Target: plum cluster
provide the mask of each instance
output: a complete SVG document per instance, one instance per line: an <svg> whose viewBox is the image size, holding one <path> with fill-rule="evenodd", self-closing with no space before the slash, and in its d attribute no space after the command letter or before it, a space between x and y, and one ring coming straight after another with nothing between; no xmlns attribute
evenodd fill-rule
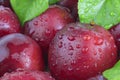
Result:
<svg viewBox="0 0 120 80"><path fill-rule="evenodd" d="M61 0L57 3L53 5L49 6L49 8L44 12L38 16L31 20L26 22L22 27L17 16L13 11L11 6L9 0L0 0L0 76L1 76L0 80L107 80L102 76L102 72L112 67L116 63L118 59L118 55L120 48L120 40L119 38L120 34L119 29L120 31L120 24L113 26L110 30L106 30L102 27L98 25L90 24L81 24L79 20L78 19L77 8L77 4L78 0Z"/></svg>

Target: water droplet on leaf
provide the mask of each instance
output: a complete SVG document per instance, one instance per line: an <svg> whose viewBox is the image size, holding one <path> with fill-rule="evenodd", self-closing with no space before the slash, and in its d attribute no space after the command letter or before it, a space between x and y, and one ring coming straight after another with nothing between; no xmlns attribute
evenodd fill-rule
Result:
<svg viewBox="0 0 120 80"><path fill-rule="evenodd" d="M111 16L115 16L115 13L113 12L110 13Z"/></svg>

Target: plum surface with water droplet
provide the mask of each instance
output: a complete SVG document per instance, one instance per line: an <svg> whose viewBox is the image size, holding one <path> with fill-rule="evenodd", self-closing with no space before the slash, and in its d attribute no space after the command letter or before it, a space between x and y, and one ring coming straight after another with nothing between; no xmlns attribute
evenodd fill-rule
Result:
<svg viewBox="0 0 120 80"><path fill-rule="evenodd" d="M25 26L24 33L29 36L36 40L41 47L42 47L43 51L45 51L46 52L48 48L49 44L54 36L55 36L56 32L63 28L65 25L74 21L72 16L71 16L70 12L66 10L66 8L56 5L52 5L54 6L51 6L42 14L30 21L25 24ZM59 36L59 38L62 38L62 36ZM37 41L36 39L37 36Z"/></svg>
<svg viewBox="0 0 120 80"><path fill-rule="evenodd" d="M24 27L24 34L25 34L29 36L36 41L39 45L40 46L41 46L44 58L44 60L47 66L47 62L48 56L47 58L49 45L51 41L54 37L57 31L61 30L63 27L69 23L74 22L74 20L72 16L68 10L64 7L62 7L57 5L53 5L51 6L43 13L37 17L32 20L27 22ZM59 37L60 38L62 38L61 34ZM59 42L59 45L60 46L63 46L61 45L60 44Z"/></svg>
<svg viewBox="0 0 120 80"><path fill-rule="evenodd" d="M112 45L115 45L114 39L112 39L112 35L108 31L101 27L96 25L83 24L77 23L73 23L69 24L58 32L57 32L50 45L48 57L49 65L51 74L57 79L60 80L86 80L89 78L99 74L100 73L101 73L105 70L111 67L116 63L117 59L117 49ZM51 65L56 63L56 62L57 60L57 64L54 66ZM61 37L62 34L62 39ZM62 44L62 48L61 46ZM51 59L52 57L52 61ZM55 75L56 74L58 75Z"/></svg>
<svg viewBox="0 0 120 80"><path fill-rule="evenodd" d="M113 26L112 26L109 30L111 34L112 34L116 43L117 49L118 47L118 52L120 52L120 24L118 24Z"/></svg>
<svg viewBox="0 0 120 80"><path fill-rule="evenodd" d="M12 11L11 9L3 6L0 6L0 37L4 36L5 35L13 33L17 33L20 32L20 23L17 17Z"/></svg>
<svg viewBox="0 0 120 80"><path fill-rule="evenodd" d="M44 68L43 60L42 55L41 49L37 43L29 37L19 33L12 33L14 34L10 34L1 38L0 41L0 76L4 74L6 72L10 72L14 71L18 68L23 68L29 70L43 70Z"/></svg>

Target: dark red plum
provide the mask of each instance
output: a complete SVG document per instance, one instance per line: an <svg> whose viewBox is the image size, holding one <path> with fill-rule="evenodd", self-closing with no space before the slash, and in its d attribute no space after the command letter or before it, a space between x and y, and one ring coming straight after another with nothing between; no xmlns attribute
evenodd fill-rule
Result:
<svg viewBox="0 0 120 80"><path fill-rule="evenodd" d="M0 37L4 36L5 35L13 33L17 33L20 32L20 23L17 17L12 11L11 9L3 6L0 6Z"/></svg>
<svg viewBox="0 0 120 80"><path fill-rule="evenodd" d="M63 28L63 27L69 23L73 22L74 20L73 18L67 9L63 7L55 5L54 5L52 6L51 6L42 14L32 20L27 22L24 27L25 27L24 30L24 34L28 35L29 36L35 40L41 47L46 58L47 58L47 55L49 44L55 35L57 31L58 31Z"/></svg>
<svg viewBox="0 0 120 80"><path fill-rule="evenodd" d="M117 48L118 48L118 52L120 53L120 24L118 24L113 26L112 26L109 30L111 34L112 34L115 40Z"/></svg>
<svg viewBox="0 0 120 80"><path fill-rule="evenodd" d="M29 70L43 70L44 68L43 60L42 55L41 49L40 48L38 44L33 40L29 37L19 33L14 33L7 35L1 38L0 41L0 75L1 77L4 73L9 72L15 71L18 68L23 68Z"/></svg>
<svg viewBox="0 0 120 80"><path fill-rule="evenodd" d="M50 45L49 49L48 60L50 71L53 76L58 80L86 80L91 77L93 77L100 74L105 70L112 67L116 62L117 60L117 49L112 35L108 31L101 27L96 25L91 25L75 23L73 23L68 25L58 32L56 34Z"/></svg>

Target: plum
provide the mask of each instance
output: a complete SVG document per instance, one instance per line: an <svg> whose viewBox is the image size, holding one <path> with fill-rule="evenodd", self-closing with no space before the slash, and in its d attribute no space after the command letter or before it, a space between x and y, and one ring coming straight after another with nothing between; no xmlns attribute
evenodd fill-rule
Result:
<svg viewBox="0 0 120 80"><path fill-rule="evenodd" d="M20 23L17 16L13 13L11 9L3 6L0 6L0 37L4 36L5 35L13 33L17 33L20 32Z"/></svg>
<svg viewBox="0 0 120 80"><path fill-rule="evenodd" d="M48 57L48 61L51 74L58 80L86 80L89 78L100 74L105 70L112 67L115 64L117 60L117 50L113 37L110 33L110 32L99 26L95 25L84 24L76 23L71 23L62 29L58 32L56 34L51 43L50 42Z"/></svg>
<svg viewBox="0 0 120 80"><path fill-rule="evenodd" d="M29 36L35 40L41 47L44 54L45 58L47 58L47 55L49 44L53 38L57 31L58 31L64 27L65 25L74 21L73 17L71 15L67 9L63 7L55 5L50 6L43 14L42 14L32 20L27 22L24 27L24 34L28 35Z"/></svg>
<svg viewBox="0 0 120 80"><path fill-rule="evenodd" d="M5 73L5 75L4 76L0 78L0 80L56 80L53 78L52 77L48 72L37 71L27 70L18 69L18 70L11 73Z"/></svg>
<svg viewBox="0 0 120 80"><path fill-rule="evenodd" d="M7 35L1 38L0 41L0 76L1 76L6 72L11 72L17 69L18 68L22 68L30 70L44 70L44 65L42 55L41 48L39 46L34 40L27 36L20 33L14 33Z"/></svg>
<svg viewBox="0 0 120 80"><path fill-rule="evenodd" d="M119 24L112 26L109 30L110 32L113 36L115 40L116 45L118 49L119 54L120 56L120 22Z"/></svg>

